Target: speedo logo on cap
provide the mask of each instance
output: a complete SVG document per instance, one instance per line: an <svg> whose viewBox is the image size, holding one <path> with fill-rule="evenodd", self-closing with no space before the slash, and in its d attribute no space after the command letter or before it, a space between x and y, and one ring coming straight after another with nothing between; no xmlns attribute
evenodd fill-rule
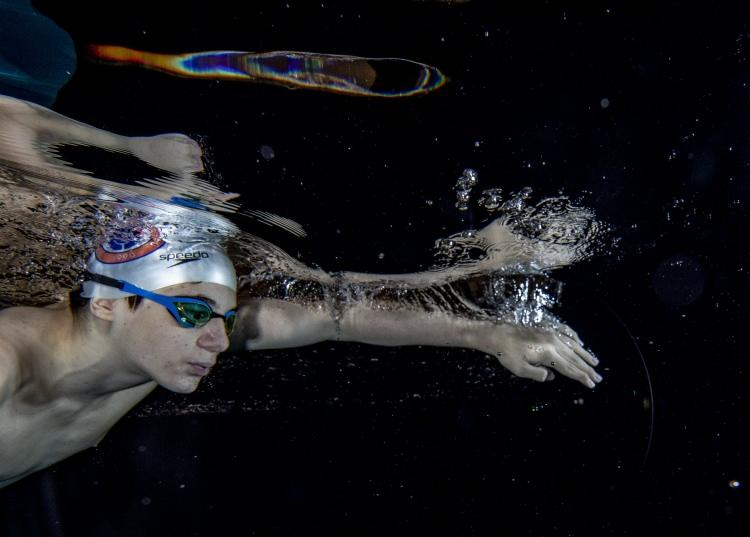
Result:
<svg viewBox="0 0 750 537"><path fill-rule="evenodd" d="M202 251L197 251L193 252L182 252L162 254L158 258L163 261L169 261L176 260L177 262L172 264L168 268L180 265L186 263L210 258L210 254Z"/></svg>

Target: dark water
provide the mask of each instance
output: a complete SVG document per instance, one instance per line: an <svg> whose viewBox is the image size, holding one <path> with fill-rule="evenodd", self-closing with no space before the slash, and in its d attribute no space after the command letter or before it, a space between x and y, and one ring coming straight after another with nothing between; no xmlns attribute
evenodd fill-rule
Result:
<svg viewBox="0 0 750 537"><path fill-rule="evenodd" d="M480 188L501 187L508 192L531 186L538 195L584 195L587 205L616 229L619 249L555 274L566 283L560 314L599 356L605 381L593 393L565 378L543 385L517 379L478 352L336 344L224 357L211 381L188 398L159 391L119 424L100 445L0 492L0 535L134 535L512 535L745 535L750 477L745 419L748 410L747 353L741 340L748 314L750 252L746 237L750 182L748 19L740 9L679 2L644 5L609 3L596 7L538 2L520 4L415 2L255 2L244 7L219 1L210 3L129 2L110 9L84 2L34 2L72 36L80 56L77 71L59 93L53 110L93 125L131 136L179 131L199 137L210 156L212 178L221 189L241 193L244 203L304 223L309 237L298 239L250 221L238 223L304 261L331 270L394 273L421 270L431 265L433 240L486 222L482 210L457 211L453 185L467 166L479 172ZM159 52L299 50L378 57L403 57L439 67L451 81L430 95L401 100L362 98L238 82L177 79L157 72L87 62L81 51L89 43L108 43Z"/></svg>

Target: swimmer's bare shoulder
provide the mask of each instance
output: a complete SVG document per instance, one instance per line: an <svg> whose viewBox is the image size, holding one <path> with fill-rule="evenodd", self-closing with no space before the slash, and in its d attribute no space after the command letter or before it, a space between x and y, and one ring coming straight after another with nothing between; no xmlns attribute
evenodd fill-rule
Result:
<svg viewBox="0 0 750 537"><path fill-rule="evenodd" d="M9 339L12 344L12 335L19 323L24 321L28 318L29 314L28 310L37 309L35 308L13 306L1 309L0 310L0 338L5 343L7 343Z"/></svg>
<svg viewBox="0 0 750 537"><path fill-rule="evenodd" d="M10 397L14 383L18 378L24 356L33 352L33 348L40 340L47 327L48 323L55 308L20 307L11 307L0 310L0 404Z"/></svg>
<svg viewBox="0 0 750 537"><path fill-rule="evenodd" d="M2 406L9 397L12 391L12 386L14 379L17 375L19 369L17 356L12 349L7 348L4 340L0 337L0 406Z"/></svg>
<svg viewBox="0 0 750 537"><path fill-rule="evenodd" d="M12 448L12 443L3 442L13 431L14 425L18 420L6 418L15 416L14 401L20 388L23 384L22 355L23 344L19 342L16 332L16 327L26 319L19 318L19 308L0 309L0 436L0 480L0 489L23 478L28 472L19 471L14 458L17 450Z"/></svg>
<svg viewBox="0 0 750 537"><path fill-rule="evenodd" d="M20 354L18 346L12 335L13 327L16 323L14 316L17 312L17 308L7 308L0 311L0 407L11 397L13 391L13 387L18 377L20 370Z"/></svg>

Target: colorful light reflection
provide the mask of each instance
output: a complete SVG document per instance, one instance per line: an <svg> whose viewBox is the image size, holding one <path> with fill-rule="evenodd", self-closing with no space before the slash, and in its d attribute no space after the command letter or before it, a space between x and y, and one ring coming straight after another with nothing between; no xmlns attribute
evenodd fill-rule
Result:
<svg viewBox="0 0 750 537"><path fill-rule="evenodd" d="M437 68L409 60L394 58L365 58L353 56L284 51L257 53L230 51L211 51L181 54L166 54L141 51L118 46L104 45L90 45L89 54L97 60L121 64L132 64L178 76L193 78L242 80L280 85L293 89L302 88L349 95L391 98L412 96L431 92L446 84L446 78Z"/></svg>

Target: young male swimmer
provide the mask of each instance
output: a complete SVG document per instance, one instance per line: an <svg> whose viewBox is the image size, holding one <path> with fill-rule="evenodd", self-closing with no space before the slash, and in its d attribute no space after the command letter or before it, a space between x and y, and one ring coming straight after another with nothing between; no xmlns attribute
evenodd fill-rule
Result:
<svg viewBox="0 0 750 537"><path fill-rule="evenodd" d="M241 256L240 289L231 260L216 245L167 242L156 229L144 229L103 243L91 257L81 293L71 292L71 303L42 308L16 307L0 311L0 488L97 443L123 415L158 385L180 393L191 393L215 363L219 353L230 347L249 350L293 347L325 340L342 340L384 345L427 345L467 347L494 356L515 375L540 381L551 379L553 369L592 388L601 378L592 368L598 362L582 346L575 333L563 324L554 331L489 321L474 316L469 299L465 312L441 311L415 300L406 304L390 298L402 294L406 283L415 294L450 282L440 275L419 273L393 277L351 273L329 274L297 265L280 250L260 240ZM199 146L181 134L132 139L91 127L30 103L0 96L0 155L39 168L50 167L49 156L38 148L44 144L79 143L133 153L143 160L187 178L201 167ZM265 262L272 274L302 275L313 296L297 297L267 291L272 280L249 277ZM340 300L346 287L373 284L382 292L368 301ZM493 223L479 233L494 234L489 242L502 243L495 235L503 229ZM455 280L468 276L457 271L449 277ZM74 173L56 167L58 173Z"/></svg>
<svg viewBox="0 0 750 537"><path fill-rule="evenodd" d="M232 263L221 249L211 244L167 244L154 229L143 241L129 245L114 241L99 247L88 264L89 276L74 304L48 308L11 307L0 312L0 487L98 443L111 426L158 385L179 393L192 393L216 361L218 354L227 349L236 314L236 276Z"/></svg>
<svg viewBox="0 0 750 537"><path fill-rule="evenodd" d="M237 308L237 280L232 261L214 244L166 242L156 228L133 231L130 237L111 239L98 247L89 260L82 290L71 293L71 303L45 308L15 307L0 311L0 488L97 443L123 415L158 385L179 393L192 393L230 343L230 336L236 323L234 346L254 349L291 347L331 339L393 345L417 344L470 347L501 357L501 362L517 375L542 381L548 379L548 366L591 387L601 379L591 367L597 361L583 349L573 332L569 338L545 330L495 324L411 310L381 308L359 304L337 316L328 311L276 299L245 298ZM528 357L532 342L535 356Z"/></svg>

